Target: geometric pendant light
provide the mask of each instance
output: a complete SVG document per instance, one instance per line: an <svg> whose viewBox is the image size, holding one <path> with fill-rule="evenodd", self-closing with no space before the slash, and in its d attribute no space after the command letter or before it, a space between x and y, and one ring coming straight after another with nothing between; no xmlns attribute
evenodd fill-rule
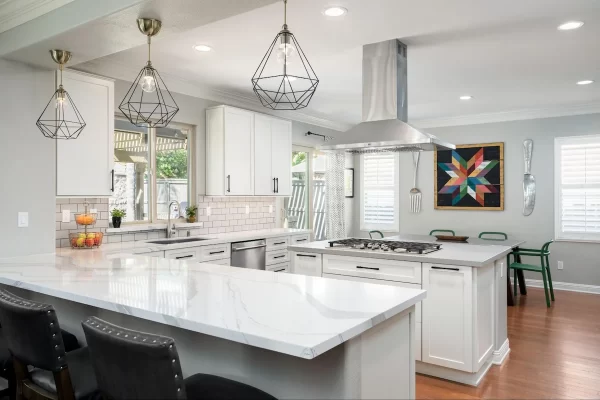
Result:
<svg viewBox="0 0 600 400"><path fill-rule="evenodd" d="M55 62L59 64L60 76L60 83L58 88L54 93L36 123L36 124L44 136L53 139L76 139L79 135L86 125L84 120L67 91L63 88L62 75L64 65L71 59L71 52L62 50L50 50L51 57Z"/></svg>
<svg viewBox="0 0 600 400"><path fill-rule="evenodd" d="M147 36L148 52L148 59L147 64L143 67L119 106L119 108L131 123L139 127L166 127L171 121L179 109L176 103L157 70L153 68L150 58L151 41L151 37L159 33L162 25L160 20L144 18L141 18L136 21L140 32Z"/></svg>
<svg viewBox="0 0 600 400"><path fill-rule="evenodd" d="M263 58L251 80L254 91L263 106L275 110L295 110L307 107L317 88L319 81L313 69L292 32L288 31L287 20L287 0L284 0L284 23L282 29L277 35Z"/></svg>

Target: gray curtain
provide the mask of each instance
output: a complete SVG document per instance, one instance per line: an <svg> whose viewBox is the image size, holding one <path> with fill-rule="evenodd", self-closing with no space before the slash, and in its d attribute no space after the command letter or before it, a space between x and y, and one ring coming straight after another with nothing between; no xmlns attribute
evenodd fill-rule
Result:
<svg viewBox="0 0 600 400"><path fill-rule="evenodd" d="M325 178L326 190L326 201L327 207L326 211L327 219L327 231L326 235L328 239L337 239L346 237L345 224L345 201L344 182L345 156L345 152L328 152L327 158Z"/></svg>

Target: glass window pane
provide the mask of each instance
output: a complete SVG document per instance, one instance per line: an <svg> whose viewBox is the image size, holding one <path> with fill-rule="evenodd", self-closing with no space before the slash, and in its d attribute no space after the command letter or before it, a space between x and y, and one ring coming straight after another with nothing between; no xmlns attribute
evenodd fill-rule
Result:
<svg viewBox="0 0 600 400"><path fill-rule="evenodd" d="M148 201L150 194L148 185L149 155L149 133L147 128L136 127L128 122L116 119L114 135L114 149L115 189L113 195L109 200L109 209L121 209L126 211L126 215L122 222L144 221L149 219Z"/></svg>
<svg viewBox="0 0 600 400"><path fill-rule="evenodd" d="M171 218L185 217L185 209L188 205L189 193L189 158L188 133L188 129L156 128L156 172L157 202L156 206L157 214L157 219L163 220L168 218L168 206L170 202L175 200L181 204L179 210L171 209Z"/></svg>
<svg viewBox="0 0 600 400"><path fill-rule="evenodd" d="M309 227L308 178L309 171L308 158L308 152L294 151L292 153L292 196L284 199L284 206L286 210L286 216L289 228L294 228L305 229Z"/></svg>

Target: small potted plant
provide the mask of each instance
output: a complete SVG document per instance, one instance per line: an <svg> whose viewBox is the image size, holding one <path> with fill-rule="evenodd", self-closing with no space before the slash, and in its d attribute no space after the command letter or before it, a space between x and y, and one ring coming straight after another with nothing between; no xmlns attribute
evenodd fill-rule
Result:
<svg viewBox="0 0 600 400"><path fill-rule="evenodd" d="M115 208L115 209L111 210L112 221L114 229L115 228L120 228L122 220L126 215L126 211L125 210Z"/></svg>
<svg viewBox="0 0 600 400"><path fill-rule="evenodd" d="M187 221L188 223L192 223L196 222L197 208L195 205L193 206L186 207L186 213Z"/></svg>

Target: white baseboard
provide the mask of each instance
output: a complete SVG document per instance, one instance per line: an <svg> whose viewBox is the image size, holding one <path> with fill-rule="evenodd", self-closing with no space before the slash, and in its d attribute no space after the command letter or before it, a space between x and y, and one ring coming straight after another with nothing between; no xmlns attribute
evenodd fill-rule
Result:
<svg viewBox="0 0 600 400"><path fill-rule="evenodd" d="M504 361L510 352L509 342L508 338L507 338L499 350L495 350L493 353L492 363L496 365L501 365Z"/></svg>
<svg viewBox="0 0 600 400"><path fill-rule="evenodd" d="M472 386L478 386L481 381L485 376L492 365L492 357L490 357L482 366L478 372L474 373L470 373L426 363L424 362L416 361L416 372L420 374L436 377Z"/></svg>
<svg viewBox="0 0 600 400"><path fill-rule="evenodd" d="M564 282L553 282L553 289L558 290L596 294L600 294L600 286L581 284L570 283ZM543 288L543 281L535 279L526 279L526 286L539 288Z"/></svg>

